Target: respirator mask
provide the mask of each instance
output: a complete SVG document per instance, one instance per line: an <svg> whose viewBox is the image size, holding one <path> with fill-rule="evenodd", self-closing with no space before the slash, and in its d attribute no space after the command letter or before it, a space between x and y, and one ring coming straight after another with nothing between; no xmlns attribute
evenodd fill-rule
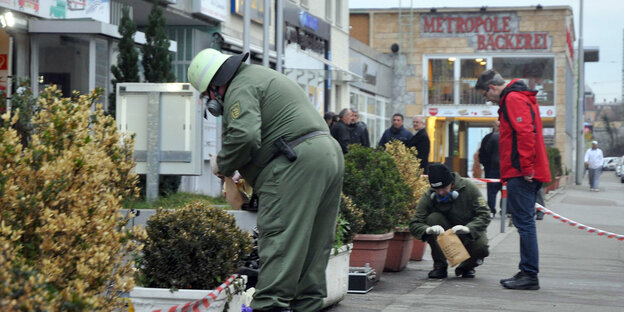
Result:
<svg viewBox="0 0 624 312"><path fill-rule="evenodd" d="M222 115L223 111L223 99L221 95L219 94L217 89L213 87L209 87L207 96L204 96L205 105L205 109L212 115L216 117L218 117ZM211 91L214 96L214 99L211 99L209 94Z"/></svg>
<svg viewBox="0 0 624 312"><path fill-rule="evenodd" d="M439 195L435 192L431 193L431 200L440 203L450 203L454 201L454 200L458 198L459 194L457 191L453 190L450 192L445 196L441 196Z"/></svg>

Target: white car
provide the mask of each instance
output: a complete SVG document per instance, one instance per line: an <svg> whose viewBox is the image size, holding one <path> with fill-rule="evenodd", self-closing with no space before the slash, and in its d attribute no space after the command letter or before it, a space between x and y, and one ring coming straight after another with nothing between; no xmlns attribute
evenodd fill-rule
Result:
<svg viewBox="0 0 624 312"><path fill-rule="evenodd" d="M614 171L616 167L617 162L619 158L620 157L604 157L603 162L603 166L602 170L605 171Z"/></svg>
<svg viewBox="0 0 624 312"><path fill-rule="evenodd" d="M615 169L615 175L619 177L622 177L624 173L624 156L620 157L619 156Z"/></svg>

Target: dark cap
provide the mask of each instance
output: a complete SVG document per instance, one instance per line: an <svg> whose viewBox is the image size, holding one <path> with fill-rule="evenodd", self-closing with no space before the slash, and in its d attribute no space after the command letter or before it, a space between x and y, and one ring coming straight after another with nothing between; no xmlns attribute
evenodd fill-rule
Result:
<svg viewBox="0 0 624 312"><path fill-rule="evenodd" d="M240 53L242 54L235 55L228 58L221 66L215 74L209 85L222 86L229 82L232 78L238 69L241 63L247 59L250 53Z"/></svg>
<svg viewBox="0 0 624 312"><path fill-rule="evenodd" d="M494 70L490 69L482 73L479 77L476 83L474 88L478 90L486 90L488 89L490 84L492 84L491 82L498 73Z"/></svg>
<svg viewBox="0 0 624 312"><path fill-rule="evenodd" d="M451 172L447 166L443 164L433 164L429 166L428 178L432 188L437 188L444 187L452 183L453 178Z"/></svg>

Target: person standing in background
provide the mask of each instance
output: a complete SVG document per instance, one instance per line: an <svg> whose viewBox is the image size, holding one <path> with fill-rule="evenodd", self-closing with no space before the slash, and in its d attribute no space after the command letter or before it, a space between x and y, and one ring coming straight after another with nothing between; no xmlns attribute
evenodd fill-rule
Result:
<svg viewBox="0 0 624 312"><path fill-rule="evenodd" d="M368 134L367 126L365 123L359 120L359 115L358 110L352 109L353 115L352 124L350 125L352 136L351 134L352 140L352 144L359 144L365 147L370 147L369 132Z"/></svg>
<svg viewBox="0 0 624 312"><path fill-rule="evenodd" d="M599 181L602 169L603 161L603 154L602 150L598 146L598 141L592 141L592 147L585 152L584 161L589 173L588 175L589 181L590 191L599 192Z"/></svg>
<svg viewBox="0 0 624 312"><path fill-rule="evenodd" d="M403 119L404 121L403 115L399 113L394 113L392 120L392 126L384 131L383 135L378 144L378 146L385 148L385 144L389 142L394 139L398 140L405 144L411 139L412 135L408 130L403 127Z"/></svg>
<svg viewBox="0 0 624 312"><path fill-rule="evenodd" d="M500 179L500 167L499 144L499 130L500 122L497 120L492 123L493 128L492 132L488 134L482 139L481 146L479 150L479 161L484 167L485 178ZM491 213L491 217L494 218L496 211L497 194L502 190L502 182L489 182L487 185L487 195L488 205Z"/></svg>
<svg viewBox="0 0 624 312"><path fill-rule="evenodd" d="M343 154L347 154L347 146L353 143L351 135L351 130L350 126L352 122L353 118L353 113L349 108L345 108L340 111L339 115L339 121L333 124L331 130L331 134L338 143L340 144Z"/></svg>
<svg viewBox="0 0 624 312"><path fill-rule="evenodd" d="M423 116L413 116L413 127L415 131L411 139L407 142L406 147L415 147L418 153L417 158L421 160L420 166L423 170L423 174L428 174L428 161L430 149L430 140L427 132L426 131L426 125L425 120Z"/></svg>

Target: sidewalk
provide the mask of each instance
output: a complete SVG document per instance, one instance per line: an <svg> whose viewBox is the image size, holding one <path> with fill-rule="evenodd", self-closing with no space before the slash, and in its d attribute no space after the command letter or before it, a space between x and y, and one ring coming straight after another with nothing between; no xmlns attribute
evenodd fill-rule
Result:
<svg viewBox="0 0 624 312"><path fill-rule="evenodd" d="M533 311L621 311L624 301L621 291L624 287L624 242L585 232L548 216L537 222L537 227L540 251L540 279L541 289L537 291L519 291L503 289L498 279L510 277L516 273L519 260L519 239L515 228L505 227L505 233L500 233L500 218L498 215L488 227L488 237L490 241L490 255L482 266L476 268L477 277L473 279L454 278L454 269L449 267L449 278L442 280L431 280L427 278L428 271L432 269L432 262L428 249L422 261L411 261L403 272L384 272L382 278L368 294L348 294L346 299L327 311L334 312L403 311L429 310L437 312L446 311L490 311L494 310ZM569 186L546 196L546 207L561 215L578 222L600 229L624 235L624 184L620 184L612 172L604 172L601 179L601 193L589 192L588 186Z"/></svg>

